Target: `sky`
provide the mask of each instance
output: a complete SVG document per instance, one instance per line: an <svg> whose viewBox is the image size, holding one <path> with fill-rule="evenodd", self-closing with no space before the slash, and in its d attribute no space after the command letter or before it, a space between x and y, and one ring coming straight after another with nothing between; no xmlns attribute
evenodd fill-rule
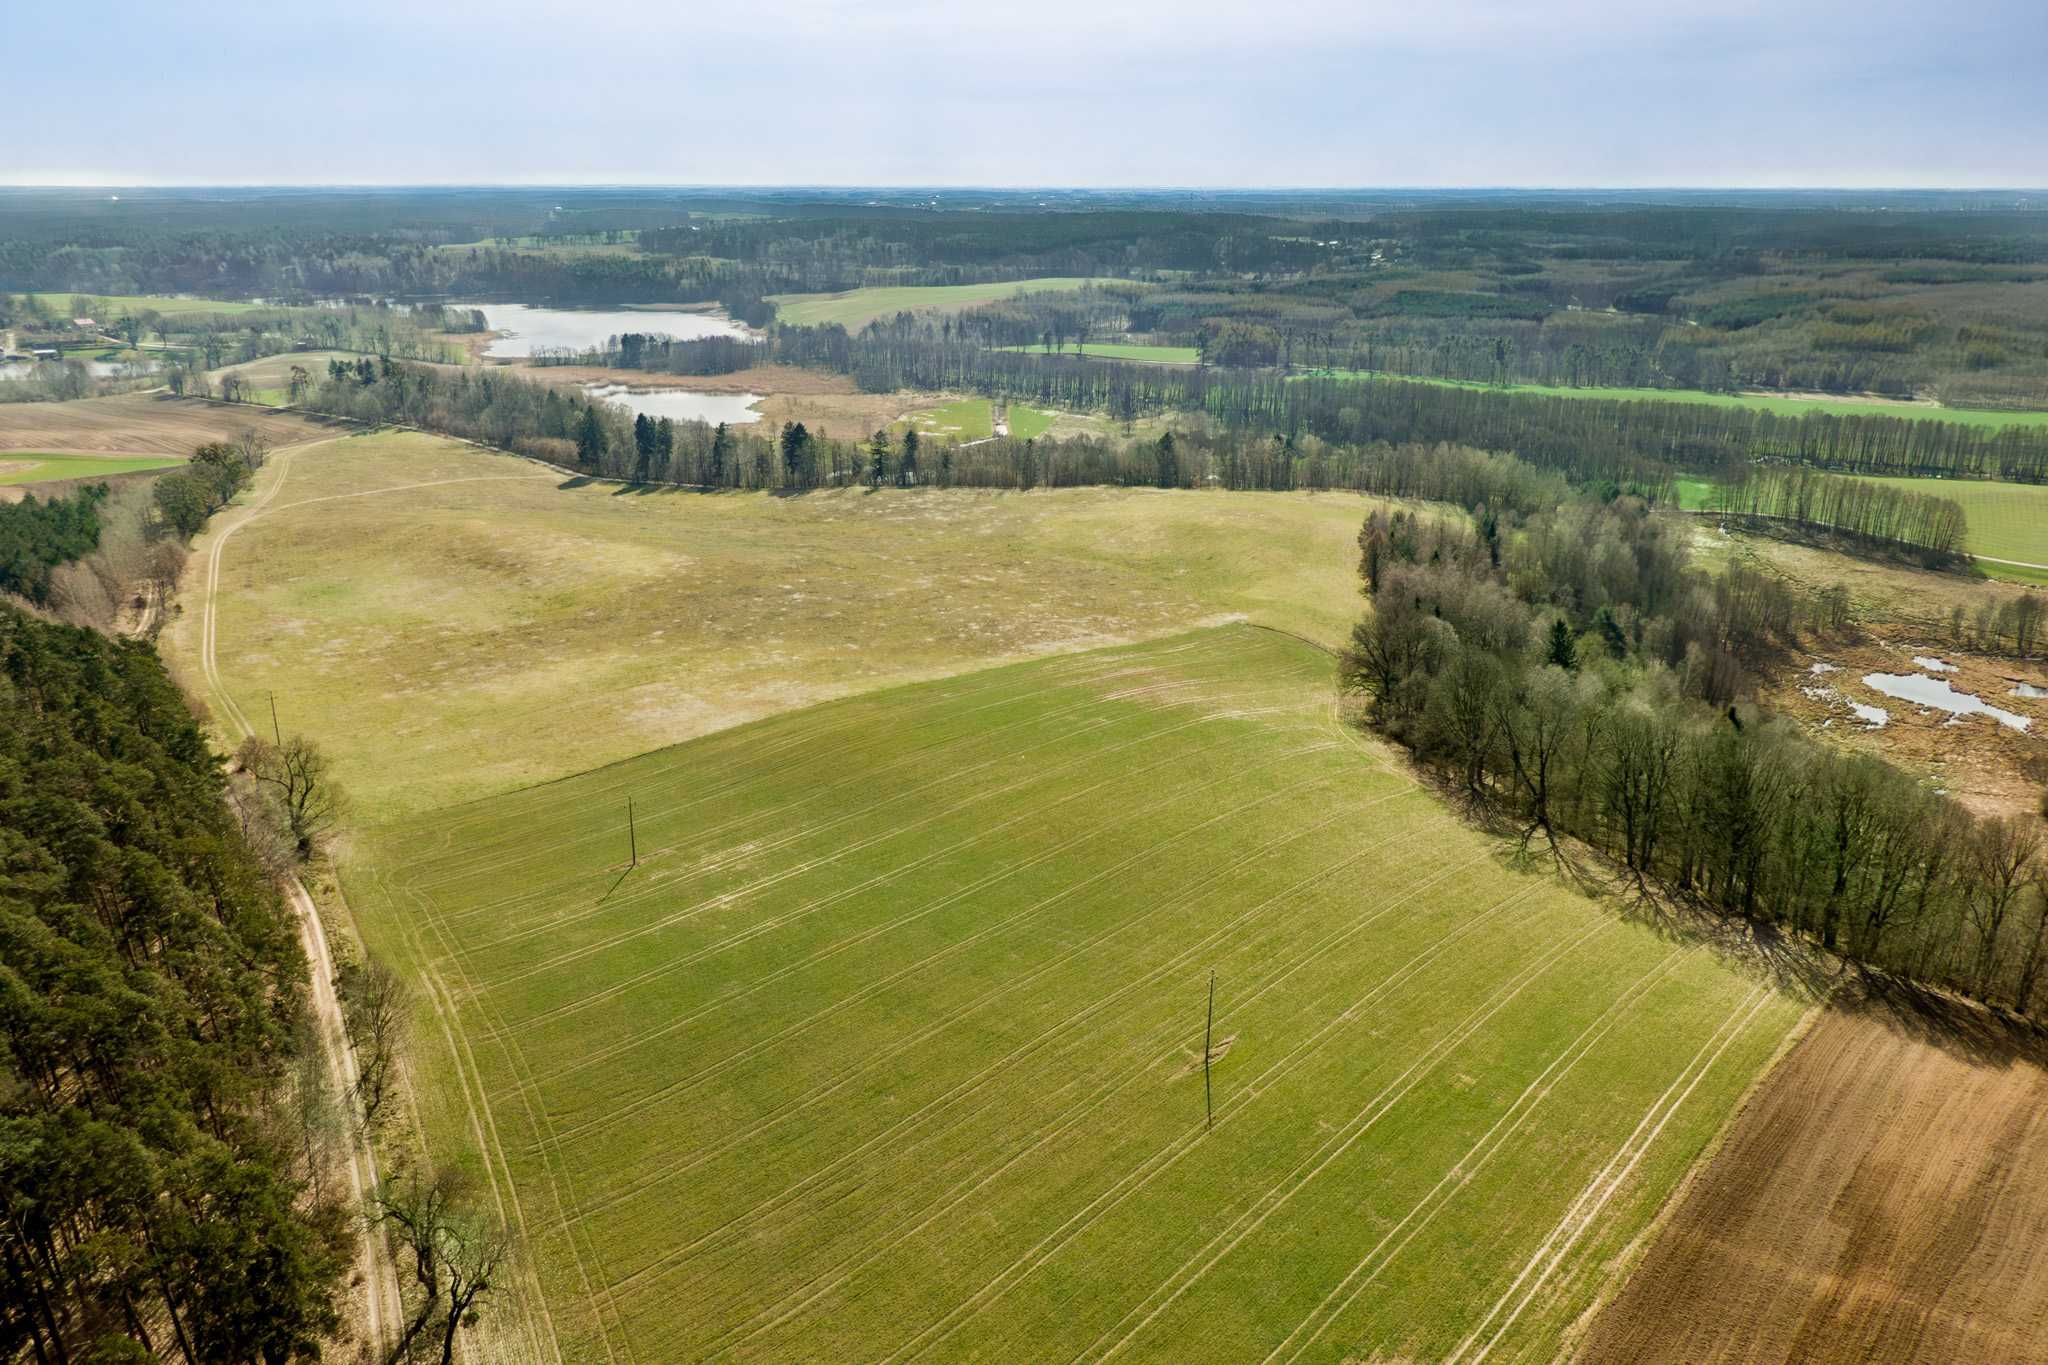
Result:
<svg viewBox="0 0 2048 1365"><path fill-rule="evenodd" d="M686 184L690 185L2048 187L2048 5L2042 0L1376 0L932 2L928 0L583 0L232 0L140 6L0 1L0 51L36 56L10 61L1 184Z"/></svg>

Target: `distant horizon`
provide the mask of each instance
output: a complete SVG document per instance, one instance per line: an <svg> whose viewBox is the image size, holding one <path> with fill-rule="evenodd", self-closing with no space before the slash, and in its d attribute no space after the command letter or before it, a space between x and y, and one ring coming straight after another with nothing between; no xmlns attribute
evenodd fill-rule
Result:
<svg viewBox="0 0 2048 1365"><path fill-rule="evenodd" d="M2048 194L2048 183L1759 183L1445 183L1441 184L1359 183L1231 183L888 181L712 181L531 179L374 181L270 180L78 180L14 181L0 174L0 191L334 190L341 191L520 190L742 191L921 192L1031 193L1064 192L1155 194L1661 194Z"/></svg>
<svg viewBox="0 0 2048 1365"><path fill-rule="evenodd" d="M1502 0L1448 0L1424 10L1383 0L1306 0L1259 8L1228 0L1041 0L1027 11L916 0L762 0L743 8L618 0L564 13L544 0L359 0L345 7L279 7L252 0L216 0L202 26L171 6L107 16L78 8L12 6L0 22L16 63L8 183L43 187L796 186L1277 188L1342 185L1426 188L1987 189L2048 185L2048 31L2036 0L1735 0L1711 8L1568 0L1537 8Z"/></svg>

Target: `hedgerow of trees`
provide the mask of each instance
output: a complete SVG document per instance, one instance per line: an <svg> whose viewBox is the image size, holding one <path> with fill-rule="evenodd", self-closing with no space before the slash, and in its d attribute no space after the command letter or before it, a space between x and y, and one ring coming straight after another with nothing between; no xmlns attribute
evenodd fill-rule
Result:
<svg viewBox="0 0 2048 1365"><path fill-rule="evenodd" d="M1807 935L1824 948L1890 973L1961 990L2039 1017L2048 1006L2048 864L2041 860L2038 818L1980 819L1875 757L1845 754L1744 703L1749 669L1774 653L1843 627L1847 605L1839 591L1807 597L1768 576L1737 567L1712 576L1688 565L1685 521L1633 498L1578 497L1528 518L1481 503L1471 522L1375 512L1361 532L1361 571L1373 603L1342 659L1343 684L1368 699L1370 724L1402 743L1475 805L1560 848L1573 839L1611 859L1625 877L1756 925Z"/></svg>

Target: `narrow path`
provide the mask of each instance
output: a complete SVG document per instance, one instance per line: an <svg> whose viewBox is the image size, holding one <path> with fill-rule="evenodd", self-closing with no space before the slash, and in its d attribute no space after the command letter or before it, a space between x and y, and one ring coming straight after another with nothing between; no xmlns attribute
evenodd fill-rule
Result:
<svg viewBox="0 0 2048 1365"><path fill-rule="evenodd" d="M355 1059L347 1041L340 1003L335 988L335 969L320 916L303 884L294 876L286 887L297 917L301 943L309 964L310 996L332 1082L341 1096L353 1095L357 1078ZM334 437L274 451L271 461L276 476L236 521L222 530L206 556L202 592L201 664L224 728L236 740L254 733L250 724L221 681L216 662L217 598L222 552L232 533L264 513L285 482L292 453ZM364 1234L359 1262L362 1279L367 1335L379 1355L386 1341L385 1322L395 1325L403 1319L396 1274L378 1250L376 1237ZM351 1121L348 1172L352 1195L361 1207L378 1185L377 1162L366 1132Z"/></svg>
<svg viewBox="0 0 2048 1365"><path fill-rule="evenodd" d="M1984 555L1973 555L1972 558L1978 561L2048 572L2048 564L2008 559Z"/></svg>

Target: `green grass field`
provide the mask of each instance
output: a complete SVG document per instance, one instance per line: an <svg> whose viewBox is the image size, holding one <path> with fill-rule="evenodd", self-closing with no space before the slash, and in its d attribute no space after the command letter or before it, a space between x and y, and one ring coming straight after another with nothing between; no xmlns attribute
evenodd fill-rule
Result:
<svg viewBox="0 0 2048 1365"><path fill-rule="evenodd" d="M777 320L794 325L810 326L837 323L854 332L877 319L894 317L898 312L955 312L986 302L1010 298L1019 293L1077 289L1098 281L1071 277L1047 277L1020 281L952 286L917 286L864 288L833 294L795 294L770 296L777 307Z"/></svg>
<svg viewBox="0 0 2048 1365"><path fill-rule="evenodd" d="M94 315L96 322L110 324L124 315L133 315L145 310L152 310L166 316L204 313L233 314L253 311L271 306L245 301L221 301L183 296L144 295L140 296L86 294L109 316ZM34 295L47 308L68 319L73 301L79 294L62 292L46 293Z"/></svg>
<svg viewBox="0 0 2048 1365"><path fill-rule="evenodd" d="M932 410L915 414L912 418L921 433L964 441L988 439L993 433L993 406L990 399L972 398L957 401ZM1012 403L1008 407L1009 434L1018 439L1034 439L1045 434L1058 418L1056 413Z"/></svg>
<svg viewBox="0 0 2048 1365"><path fill-rule="evenodd" d="M161 468L186 463L182 458L151 456L120 457L114 456L101 457L47 453L32 451L0 451L0 485L32 484L83 478L103 477Z"/></svg>
<svg viewBox="0 0 2048 1365"><path fill-rule="evenodd" d="M1968 547L1972 553L2039 565L2048 563L2048 486L1959 479L1887 479L1871 481L1954 500L1963 506L1968 525Z"/></svg>
<svg viewBox="0 0 2048 1365"><path fill-rule="evenodd" d="M1529 384L1496 385L1368 371L1319 370L1303 372L1292 377L1387 380L1501 392L1587 399L1697 403L1761 409L1792 417L1822 412L1845 416L1897 416L1994 428L2048 425L2048 411L2018 411L1954 408L1923 402L1795 396L1749 393L1731 394L1679 389L1550 386Z"/></svg>
<svg viewBox="0 0 2048 1365"><path fill-rule="evenodd" d="M1547 1360L1797 1019L1799 1006L1544 876L1505 871L1500 853L1334 717L1329 656L1280 634L1236 626L946 679L797 711L543 786L423 815L357 836L343 878L367 940L427 985L412 1087L437 1161L473 1159L523 1238L530 1312L498 1317L504 1355L599 1359L1442 1359L1464 1342L1502 1359ZM1213 1130L1204 1123L1204 1006L1214 971ZM638 865L628 867L627 799L635 809Z"/></svg>
<svg viewBox="0 0 2048 1365"><path fill-rule="evenodd" d="M1874 478L1868 481L1950 499L1962 505L1967 519L1967 549L1975 555L2018 561L2028 565L2048 565L2048 486L1962 479ZM1677 481L1680 506L1688 510L1704 510L1712 505L1713 484L1707 480L1683 479ZM1983 566L1997 576L2032 582L2042 581L2038 572L2014 565L2000 566L1987 563Z"/></svg>
<svg viewBox="0 0 2048 1365"><path fill-rule="evenodd" d="M609 485L560 488L561 476L524 461L421 435L389 433L341 439L272 459L244 503L277 489L254 522L230 509L196 543L196 565L224 531L219 673L246 711L275 689L285 726L316 733L335 756L363 819L377 819L572 773L795 706L1004 661L1171 633L1233 613L1337 644L1360 614L1355 538L1369 501L1350 494L1170 493L1144 489L828 491L793 497L621 491ZM161 645L187 687L205 692L196 605L169 626Z"/></svg>
<svg viewBox="0 0 2048 1365"><path fill-rule="evenodd" d="M1196 347L1118 343L1090 343L1081 344L1080 353L1093 358L1180 365L1200 364L1200 352ZM1013 351L1046 354L1042 346L1021 345L1000 348ZM1058 354L1072 356L1077 349L1070 343L1059 350Z"/></svg>

